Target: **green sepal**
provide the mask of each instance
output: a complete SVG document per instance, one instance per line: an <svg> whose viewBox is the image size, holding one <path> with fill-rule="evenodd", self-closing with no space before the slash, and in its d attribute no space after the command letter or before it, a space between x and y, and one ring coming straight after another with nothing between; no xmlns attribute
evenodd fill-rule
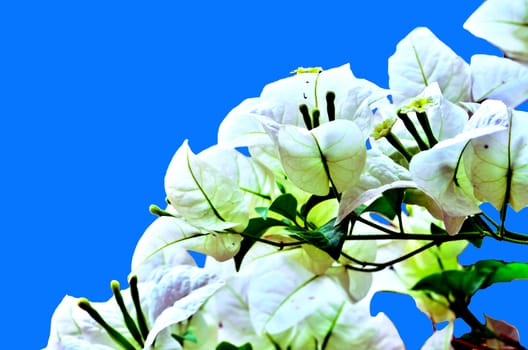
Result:
<svg viewBox="0 0 528 350"><path fill-rule="evenodd" d="M241 242L240 248L238 252L234 257L235 265L237 271L239 271L242 262L244 257L257 240L270 228L276 226L288 226L284 222L271 218L253 218L249 220L248 225L242 233L244 237Z"/></svg>
<svg viewBox="0 0 528 350"><path fill-rule="evenodd" d="M307 230L297 227L290 226L286 229L291 232L293 237L313 245L329 254L334 259L339 259L340 255L345 239L347 233L346 228L348 224L348 221L342 222L335 226L335 219L329 220L329 222L315 230Z"/></svg>
<svg viewBox="0 0 528 350"><path fill-rule="evenodd" d="M251 344L250 343L246 343L242 345L239 347L228 342L224 341L223 342L217 345L216 350L253 350L253 348Z"/></svg>

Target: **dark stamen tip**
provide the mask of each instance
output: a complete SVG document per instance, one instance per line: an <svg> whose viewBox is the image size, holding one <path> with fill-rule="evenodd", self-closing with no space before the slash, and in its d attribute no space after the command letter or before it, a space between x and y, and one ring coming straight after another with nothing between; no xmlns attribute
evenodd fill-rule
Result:
<svg viewBox="0 0 528 350"><path fill-rule="evenodd" d="M301 104L299 107L299 111L301 112L304 122L308 130L311 130L312 128L312 123L308 107L306 104Z"/></svg>
<svg viewBox="0 0 528 350"><path fill-rule="evenodd" d="M335 93L331 91L328 91L326 95L327 112L329 121L334 121L335 119Z"/></svg>

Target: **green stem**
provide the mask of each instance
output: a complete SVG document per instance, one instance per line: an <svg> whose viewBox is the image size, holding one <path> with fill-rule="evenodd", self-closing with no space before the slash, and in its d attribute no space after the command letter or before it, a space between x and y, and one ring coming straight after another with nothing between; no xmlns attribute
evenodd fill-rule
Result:
<svg viewBox="0 0 528 350"><path fill-rule="evenodd" d="M149 331L146 320L145 316L141 307L139 292L137 284L138 284L138 279L135 275L130 278L129 284L131 292L131 296L135 307L137 320L139 328L141 332L143 339L147 338Z"/></svg>
<svg viewBox="0 0 528 350"><path fill-rule="evenodd" d="M431 148L438 143L438 142L432 131L426 112L417 112L417 118L425 133L428 140L429 146Z"/></svg>
<svg viewBox="0 0 528 350"><path fill-rule="evenodd" d="M299 240L295 242L278 242L267 240L268 239L259 238L246 234L242 232L243 233L239 233L242 237L249 238L255 241L271 245L280 248L278 249L282 249L285 247L294 247L299 246L303 244L307 244L308 242Z"/></svg>
<svg viewBox="0 0 528 350"><path fill-rule="evenodd" d="M350 265L345 265L346 268L357 271L370 272L375 272L380 271L399 262L403 261L428 249L436 245L441 245L438 243L433 241L423 245L423 246L397 258L383 263L364 262L353 258L342 252L341 253L344 257L349 259L358 264L365 266L369 265L374 267L368 268L364 267L360 268Z"/></svg>
<svg viewBox="0 0 528 350"><path fill-rule="evenodd" d="M485 339L493 338L498 340L505 344L509 345L519 350L526 350L526 348L517 341L508 337L498 334L494 332L488 328L477 319L471 312L465 303L456 301L450 304L450 308L451 308L458 318L460 318L469 325L473 332Z"/></svg>
<svg viewBox="0 0 528 350"><path fill-rule="evenodd" d="M479 215L483 216L483 217L488 221L497 229L499 228L499 226L490 216L483 212L482 211Z"/></svg>
<svg viewBox="0 0 528 350"><path fill-rule="evenodd" d="M144 345L142 336L135 322L129 313L124 302L120 289L120 285L119 282L115 280L111 282L111 289L122 314L126 326L130 333L139 345L143 347Z"/></svg>
<svg viewBox="0 0 528 350"><path fill-rule="evenodd" d="M504 238L505 228L506 217L508 209L508 203L509 201L511 184L512 172L511 168L509 166L506 176L506 187L504 201L500 211L500 224L499 231L498 233L500 238Z"/></svg>
<svg viewBox="0 0 528 350"><path fill-rule="evenodd" d="M512 123L513 121L510 113L510 117L509 119L510 123L510 127L508 133L508 154L507 152L508 167L506 175L506 185L504 198L502 206L500 212L500 221L499 235L501 238L504 236L506 216L508 207L508 204L510 200L511 183L513 174L513 171L511 165L511 131L513 126Z"/></svg>
<svg viewBox="0 0 528 350"><path fill-rule="evenodd" d="M316 128L320 126L320 113L319 109L315 109L312 111L313 127Z"/></svg>
<svg viewBox="0 0 528 350"><path fill-rule="evenodd" d="M408 151L403 145L396 135L395 136L392 132L388 132L385 136L387 140L397 151L401 153L408 162L410 162L412 158L412 156Z"/></svg>
<svg viewBox="0 0 528 350"><path fill-rule="evenodd" d="M491 236L498 240L502 240L507 242L521 244L528 244L528 234L519 233L514 231L508 230L504 227L503 235L501 238L498 233L500 229L500 225L496 222L489 216L483 212L479 214L484 217L487 221L497 229L497 231L490 231L490 236Z"/></svg>
<svg viewBox="0 0 528 350"><path fill-rule="evenodd" d="M361 217L361 216L354 213L352 213L351 217L355 220L365 224L383 232L387 233L391 235L398 235L401 233L400 232L389 229L370 220L365 219Z"/></svg>
<svg viewBox="0 0 528 350"><path fill-rule="evenodd" d="M91 305L89 301L85 298L80 298L78 302L78 306L89 314L107 333L110 337L112 339L118 344L122 347L127 350L137 350L134 345L133 345L124 337L116 330L105 321L102 317Z"/></svg>
<svg viewBox="0 0 528 350"><path fill-rule="evenodd" d="M345 240L355 241L356 240L411 240L432 241L440 243L451 241L468 240L485 237L478 232L473 233L468 233L458 234L453 236L447 235L426 234L412 233L408 233L392 235L381 234L353 235L346 236Z"/></svg>

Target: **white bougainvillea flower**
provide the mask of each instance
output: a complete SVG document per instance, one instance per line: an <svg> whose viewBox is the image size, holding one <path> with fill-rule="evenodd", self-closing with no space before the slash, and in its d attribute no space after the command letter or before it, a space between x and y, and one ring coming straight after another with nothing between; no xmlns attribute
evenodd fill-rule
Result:
<svg viewBox="0 0 528 350"><path fill-rule="evenodd" d="M339 67L317 72L302 72L266 85L260 95L260 101L273 101L275 107L272 114L266 114L278 123L299 126L305 126L302 116L299 112L299 106L305 104L310 112L315 108L320 110L321 114L320 118L322 123L329 121L327 110L326 94L330 91L335 94L335 103L336 119L345 119L355 121L362 119L369 120L371 109L369 105L384 97L387 93L372 83L365 80L355 78L348 63Z"/></svg>
<svg viewBox="0 0 528 350"><path fill-rule="evenodd" d="M409 155L415 154L420 148L415 138L409 131L403 121L401 115L408 117L415 127L421 139L427 147L432 146L435 142L454 137L464 129L468 120L468 113L465 109L450 101L444 97L437 82L432 82L427 86L416 96L406 99L400 104L391 104L383 106L376 111L375 116L379 120L370 139L372 147L378 149L399 163L407 165L407 159L386 139L385 134L390 131L406 149ZM424 120L420 121L418 116L424 118L434 139L430 139L424 130Z"/></svg>
<svg viewBox="0 0 528 350"><path fill-rule="evenodd" d="M308 113L312 113L315 108L320 112L319 123L326 123L331 119L328 114L331 106L333 118L349 120L355 122L366 138L372 130L372 111L379 103L388 103L386 97L388 92L365 80L355 78L348 64L324 71L317 69L299 70L299 73L266 85L258 98L247 99L229 113L220 126L218 136L219 144L226 144L232 146L242 146L263 145L270 142L264 134L271 131L272 138L277 125L292 125L305 128L306 124L299 107L304 104ZM332 92L334 97L327 102L327 92Z"/></svg>
<svg viewBox="0 0 528 350"><path fill-rule="evenodd" d="M304 191L319 195L327 195L332 184L338 192L343 192L352 187L358 181L366 160L366 147L361 133L354 122L342 120L337 120L332 122L323 124L315 129L309 130L289 125L282 126L278 134L278 145L282 164L287 175L292 182Z"/></svg>
<svg viewBox="0 0 528 350"><path fill-rule="evenodd" d="M427 28L421 27L415 29L399 42L395 52L389 59L389 83L390 89L397 92L394 97L397 104L404 99L416 96L432 83L437 81L444 96L450 101L456 103L460 101L470 101L471 95L471 82L469 66L462 58L458 56L446 45L442 42Z"/></svg>
<svg viewBox="0 0 528 350"><path fill-rule="evenodd" d="M509 59L488 55L474 55L471 59L472 94L474 101L481 102L487 99L493 99L500 100L510 107L514 108L528 99L528 67Z"/></svg>
<svg viewBox="0 0 528 350"><path fill-rule="evenodd" d="M528 128L528 113L524 112L508 110L502 104L503 114L507 120L508 128L502 131L481 136L473 139L464 154L464 164L470 181L474 188L475 195L479 200L489 202L496 208L500 209L508 203L517 211L528 205L528 198L526 194L528 190L528 136L526 132Z"/></svg>
<svg viewBox="0 0 528 350"><path fill-rule="evenodd" d="M247 202L243 192L235 180L225 175L222 169L222 165L228 166L225 158L217 157L216 162L211 164L203 160L191 151L186 140L175 154L170 163L165 178L165 189L170 205L174 207L179 214L195 226L204 228L211 231L218 231L230 228L239 231L245 228L249 219ZM211 158L207 160L212 163Z"/></svg>
<svg viewBox="0 0 528 350"><path fill-rule="evenodd" d="M131 333L125 323L122 312L117 303L117 297L113 297L104 303L89 303L108 325L121 335L129 345L128 349L153 349L152 345L156 340L156 349L181 349L180 344L170 334L177 334L177 330L170 327L186 321L199 310L203 303L224 284L218 277L199 268L188 265L173 266L165 265L159 265L151 271L149 279L137 285L141 306L146 322L148 334L141 334L142 345ZM50 337L46 350L58 349L67 350L100 349L115 349L117 344L103 327L92 316L78 306L81 299L66 296L57 308L53 316ZM120 292L123 304L127 310L135 310L135 305L129 288ZM198 338L207 336L208 329L204 329L201 333L194 335Z"/></svg>
<svg viewBox="0 0 528 350"><path fill-rule="evenodd" d="M490 135L505 130L504 122L504 104L497 101L489 100L483 103L481 107L473 116L465 131L453 138L442 141L429 150L421 152L414 156L410 164L410 171L413 179L420 189L433 198L444 213L444 217L459 218L463 219L465 216L475 214L480 212L479 206L480 202L473 193L473 187L469 180L465 165L467 161L462 155L469 142L484 135ZM463 220L459 220L459 224L452 228L448 228L448 232L452 234L457 233Z"/></svg>
<svg viewBox="0 0 528 350"><path fill-rule="evenodd" d="M506 5L504 1L498 0L487 0L468 18L463 27L474 35L486 40L501 49L507 57L522 61L528 61L528 42L526 39L528 36L528 3L524 0L510 0Z"/></svg>

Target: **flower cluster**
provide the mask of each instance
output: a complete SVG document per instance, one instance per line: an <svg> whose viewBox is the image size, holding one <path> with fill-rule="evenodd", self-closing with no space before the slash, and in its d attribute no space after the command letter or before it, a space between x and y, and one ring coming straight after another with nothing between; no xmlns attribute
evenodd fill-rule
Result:
<svg viewBox="0 0 528 350"><path fill-rule="evenodd" d="M475 55L468 64L426 28L413 29L399 44L388 62L389 82L388 90L354 76L348 64L333 69L299 68L291 76L266 85L258 97L245 100L227 115L219 127L217 144L195 155L186 140L173 156L165 175L166 207L151 206L151 211L158 216L139 240L132 259L130 289L122 291L117 281L110 284L115 297L104 303L91 303L86 299L66 296L53 315L48 349L403 349L404 345L394 325L383 312L371 317L370 301L378 290L409 294L434 323L448 321L448 326L432 334L423 349L470 349L475 345L493 349L522 348L514 327L490 318L482 325L468 310L472 295L493 283L528 277L528 264L486 260L462 267L456 258L470 244L479 245L486 237L521 243L528 241L528 237L505 229L508 208L519 210L528 205L528 113L514 109L528 99L528 1L487 0L465 23L466 29L500 47L507 57ZM459 340L453 336L454 320L459 317L470 326L472 332ZM481 211L480 204L488 202L501 213L498 224ZM188 250L207 255L204 267L197 267Z"/></svg>

